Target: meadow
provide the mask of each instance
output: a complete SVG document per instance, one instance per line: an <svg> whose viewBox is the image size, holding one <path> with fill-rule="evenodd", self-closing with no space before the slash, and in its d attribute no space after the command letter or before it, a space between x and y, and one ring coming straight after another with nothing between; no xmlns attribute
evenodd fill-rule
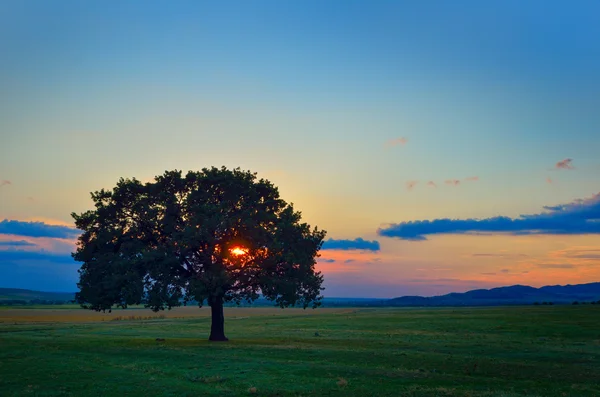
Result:
<svg viewBox="0 0 600 397"><path fill-rule="evenodd" d="M57 308L13 308L0 310L0 396L406 396L482 396L495 397L540 396L600 396L600 305L566 305L481 308L407 309L355 308L328 308L312 310L263 308L225 308L226 332L231 341L224 343L207 342L210 325L209 309L179 308L168 312L154 313L144 309L117 310L110 313L95 313L71 307Z"/></svg>

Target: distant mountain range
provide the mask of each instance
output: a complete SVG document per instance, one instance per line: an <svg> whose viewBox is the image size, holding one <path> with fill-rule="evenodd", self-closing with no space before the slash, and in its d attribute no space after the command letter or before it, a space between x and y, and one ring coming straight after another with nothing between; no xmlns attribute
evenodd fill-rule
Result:
<svg viewBox="0 0 600 397"><path fill-rule="evenodd" d="M524 305L537 303L568 304L575 302L600 302L600 282L592 283L575 285L534 287L518 285L488 289L481 289L473 290L463 293L452 293L434 297L406 296L389 299L343 298L325 298L323 302L324 307L358 306L363 307L425 307L448 306L487 306L510 305ZM74 299L75 293L45 292L22 289L6 288L0 288L0 305L10 302L16 303L37 303L68 302ZM272 303L260 298L253 306L272 306Z"/></svg>
<svg viewBox="0 0 600 397"><path fill-rule="evenodd" d="M502 305L518 305L540 303L547 303L560 304L571 303L575 301L584 302L600 301L600 282L584 284L559 286L559 285L536 288L528 286L518 285L488 289L481 289L473 290L463 293L452 293L444 295L431 297L405 296L391 299L386 301L386 305L393 306L479 306Z"/></svg>

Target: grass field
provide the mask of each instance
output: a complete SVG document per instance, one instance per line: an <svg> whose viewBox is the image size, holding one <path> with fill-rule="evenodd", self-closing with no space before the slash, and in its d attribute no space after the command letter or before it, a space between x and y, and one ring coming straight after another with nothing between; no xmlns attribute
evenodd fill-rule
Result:
<svg viewBox="0 0 600 397"><path fill-rule="evenodd" d="M579 306L437 309L325 309L310 310L257 308L226 308L226 332L232 341L225 343L208 343L209 324L208 309L182 308L166 313L164 318L146 310L137 309L103 314L74 309L9 309L0 311L0 396L233 396L237 395L280 396L600 396L600 306Z"/></svg>

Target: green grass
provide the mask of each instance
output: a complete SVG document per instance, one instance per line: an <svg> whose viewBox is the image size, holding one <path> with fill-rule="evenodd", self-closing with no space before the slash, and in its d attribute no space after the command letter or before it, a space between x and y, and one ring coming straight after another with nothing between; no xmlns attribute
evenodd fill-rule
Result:
<svg viewBox="0 0 600 397"><path fill-rule="evenodd" d="M226 321L226 330L231 342L211 344L206 340L210 324L207 317L78 323L44 322L21 323L5 316L0 326L0 396L233 396L242 395L273 396L542 396L600 396L600 306L576 306L444 309L340 309L300 316L298 310L238 309L237 316Z"/></svg>

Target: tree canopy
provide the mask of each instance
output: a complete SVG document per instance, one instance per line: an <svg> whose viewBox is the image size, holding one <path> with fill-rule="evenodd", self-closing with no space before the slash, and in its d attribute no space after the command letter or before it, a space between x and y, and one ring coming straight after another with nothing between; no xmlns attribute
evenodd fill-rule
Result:
<svg viewBox="0 0 600 397"><path fill-rule="evenodd" d="M282 307L292 306L315 307L320 306L323 277L314 267L326 232L301 222L301 214L281 198L277 188L267 180L257 178L256 174L249 171L212 167L195 172L168 171L145 184L136 179L120 179L112 190L100 190L91 194L96 209L72 215L78 229L82 230L73 258L81 264L76 300L85 308L98 311L143 304L155 311L167 309L191 302L210 305L212 310L211 340L225 340L223 321L223 302L253 301L261 295Z"/></svg>

